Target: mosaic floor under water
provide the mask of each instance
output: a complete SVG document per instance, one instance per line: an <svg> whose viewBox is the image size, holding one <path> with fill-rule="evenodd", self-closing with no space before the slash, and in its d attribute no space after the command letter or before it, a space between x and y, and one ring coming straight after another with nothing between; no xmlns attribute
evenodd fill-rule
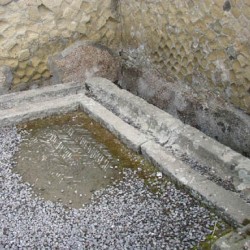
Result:
<svg viewBox="0 0 250 250"><path fill-rule="evenodd" d="M22 142L16 158L17 162L17 166L16 170L22 175L24 180L34 185L34 189L40 196L53 201L60 201L74 207L80 207L88 201L94 191L106 186L119 177L121 173L118 169L119 158L113 156L105 145L99 142L94 138L94 134L85 127L86 123L90 123L89 119L82 114L75 114L68 117L66 124L61 122L59 117L53 119L51 118L40 122L41 124L37 126L35 122L29 124L22 128Z"/></svg>

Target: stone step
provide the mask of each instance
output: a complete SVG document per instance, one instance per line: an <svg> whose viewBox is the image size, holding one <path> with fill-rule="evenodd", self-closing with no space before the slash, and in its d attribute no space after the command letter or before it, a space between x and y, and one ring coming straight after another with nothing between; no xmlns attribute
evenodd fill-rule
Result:
<svg viewBox="0 0 250 250"><path fill-rule="evenodd" d="M0 95L0 110L11 109L24 104L40 102L62 97L73 94L82 93L85 91L85 87L82 83L72 82L71 83L59 84L51 86L44 87L42 88L13 93L4 95Z"/></svg>
<svg viewBox="0 0 250 250"><path fill-rule="evenodd" d="M74 94L63 97L57 98L51 98L48 100L40 102L35 102L34 100L29 102L24 100L24 102L20 101L18 106L15 105L13 108L8 109L0 110L0 126L6 126L13 125L30 120L38 119L58 114L64 114L73 111L77 110L79 107L79 101L78 97L83 95L81 94Z"/></svg>

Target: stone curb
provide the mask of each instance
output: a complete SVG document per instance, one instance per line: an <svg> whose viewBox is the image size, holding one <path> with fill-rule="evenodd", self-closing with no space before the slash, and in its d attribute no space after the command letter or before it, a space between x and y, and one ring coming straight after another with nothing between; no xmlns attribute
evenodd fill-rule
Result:
<svg viewBox="0 0 250 250"><path fill-rule="evenodd" d="M192 157L196 159L204 165L212 166L215 168L222 169L223 172L233 176L235 188L240 191L250 189L250 159L247 158L207 136L198 130L188 125L183 124L182 122L169 114L150 104L138 97L125 90L120 89L114 84L108 80L97 77L86 79L86 88L89 94L124 120L128 120L132 125L144 132L152 134L161 145L174 145L186 152Z"/></svg>
<svg viewBox="0 0 250 250"><path fill-rule="evenodd" d="M81 99L80 104L81 109L96 121L103 125L106 128L112 133L116 135L120 140L130 148L135 151L139 153L140 153L140 149L142 144L150 140L151 138L150 137L143 134L133 127L129 125L122 120L111 112L102 106L102 105L87 97L85 97Z"/></svg>
<svg viewBox="0 0 250 250"><path fill-rule="evenodd" d="M123 119L127 120L132 123L133 126L138 127L141 131L146 132L150 132L157 140L162 145L173 139L176 140L178 133L184 129L184 124L167 113L148 103L142 99L136 96L125 90L119 89L116 85L109 81L103 78L96 77L87 79L85 83L88 93L95 98L106 107Z"/></svg>
<svg viewBox="0 0 250 250"><path fill-rule="evenodd" d="M141 150L144 157L151 161L154 165L159 167L162 171L164 173L176 182L177 182L191 191L192 195L208 204L209 206L217 209L221 216L235 226L242 225L248 221L250 217L250 209L249 205L244 202L241 198L234 193L226 190L222 188L198 173L182 162L178 160L170 153L166 151L166 149L158 144L154 142L150 141L142 145Z"/></svg>
<svg viewBox="0 0 250 250"><path fill-rule="evenodd" d="M0 110L13 108L22 105L26 103L32 103L50 100L53 98L58 98L73 94L75 94L86 91L85 90L85 88L83 84L79 83L72 82L72 83L63 84L59 84L51 86L44 87L39 89L35 89L31 90L8 94L0 96Z"/></svg>
<svg viewBox="0 0 250 250"><path fill-rule="evenodd" d="M25 104L21 106L16 107L12 109L4 110L0 111L0 126L5 126L12 125L27 121L41 118L45 118L45 117L57 114L62 114L77 110L79 107L79 103L76 97L75 99L70 96L70 97L59 98L52 101L48 101L35 103Z"/></svg>

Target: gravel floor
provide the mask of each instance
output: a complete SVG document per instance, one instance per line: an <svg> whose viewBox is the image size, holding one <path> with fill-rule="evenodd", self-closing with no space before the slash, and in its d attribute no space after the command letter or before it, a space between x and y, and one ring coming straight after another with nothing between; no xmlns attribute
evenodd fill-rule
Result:
<svg viewBox="0 0 250 250"><path fill-rule="evenodd" d="M169 182L155 181L150 185L158 192L152 193L142 179L138 178L132 170L125 170L124 179L113 186L96 192L90 204L81 209L68 209L57 203L53 203L34 196L30 185L22 182L20 176L12 172L13 163L12 157L17 148L20 138L15 128L1 128L0 134L0 248L11 249L172 249L190 249L211 234L215 224L225 226L216 216L201 206L193 199L182 191L178 190Z"/></svg>

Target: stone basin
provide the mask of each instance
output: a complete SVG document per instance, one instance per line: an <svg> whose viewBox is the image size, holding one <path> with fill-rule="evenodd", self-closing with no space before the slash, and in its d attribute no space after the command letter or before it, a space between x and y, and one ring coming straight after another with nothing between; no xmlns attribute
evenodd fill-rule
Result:
<svg viewBox="0 0 250 250"><path fill-rule="evenodd" d="M56 201L60 201L67 205L75 207L80 207L89 201L93 192L108 185L115 179L119 178L119 171L117 166L119 162L118 157L112 156L110 152L104 144L97 141L94 137L94 131L98 129L96 124L94 125L87 116L82 113L73 113L65 116L50 118L33 122L20 126L23 137L19 150L16 156L17 165L16 171L22 175L24 180L32 184L36 193L48 200ZM85 126L92 126L92 131L89 131Z"/></svg>
<svg viewBox="0 0 250 250"><path fill-rule="evenodd" d="M110 240L112 237L112 244L125 244L123 234L133 242L140 244L137 240L142 237L143 246L155 246L159 249L180 246L183 250L198 245L208 237L209 245L228 228L222 220L199 203L196 198L212 208L232 225L246 225L250 207L237 194L227 190L196 172L161 145L158 139L162 135L166 137L162 130L168 131L166 126L157 131L158 117L170 122L169 127L175 129L172 125L177 123L172 119L166 119L166 113L155 117L157 121L150 124L148 133L143 130L145 126L141 126L139 116L130 113L140 109L135 109L135 104L142 104L149 115L154 108L154 113L159 113L156 109L134 97L121 108L122 102L114 109L119 93L112 95L112 105L106 105L108 109L97 102L88 81L85 92L81 85L56 86L63 91L54 99L53 95L54 87L42 90L20 93L10 108L7 104L10 96L6 95L2 100L1 121L3 128L0 132L0 152L3 176L2 208L4 231L4 246L9 246L13 240L12 231L18 232L21 238L29 242L37 239L30 237L30 225L36 225L42 229L41 234L51 232L49 245L79 244L83 246L93 246L100 243L100 239L105 246L111 246ZM73 226L77 236L76 241L61 240L63 235L68 238ZM35 244L40 247L48 244L47 237L42 237ZM101 79L92 79L102 84L107 84ZM13 162L10 157L18 149ZM17 125L18 131L13 127L3 127ZM141 112L140 117L145 118ZM106 233L111 230L112 234ZM44 227L45 222L48 226Z"/></svg>

